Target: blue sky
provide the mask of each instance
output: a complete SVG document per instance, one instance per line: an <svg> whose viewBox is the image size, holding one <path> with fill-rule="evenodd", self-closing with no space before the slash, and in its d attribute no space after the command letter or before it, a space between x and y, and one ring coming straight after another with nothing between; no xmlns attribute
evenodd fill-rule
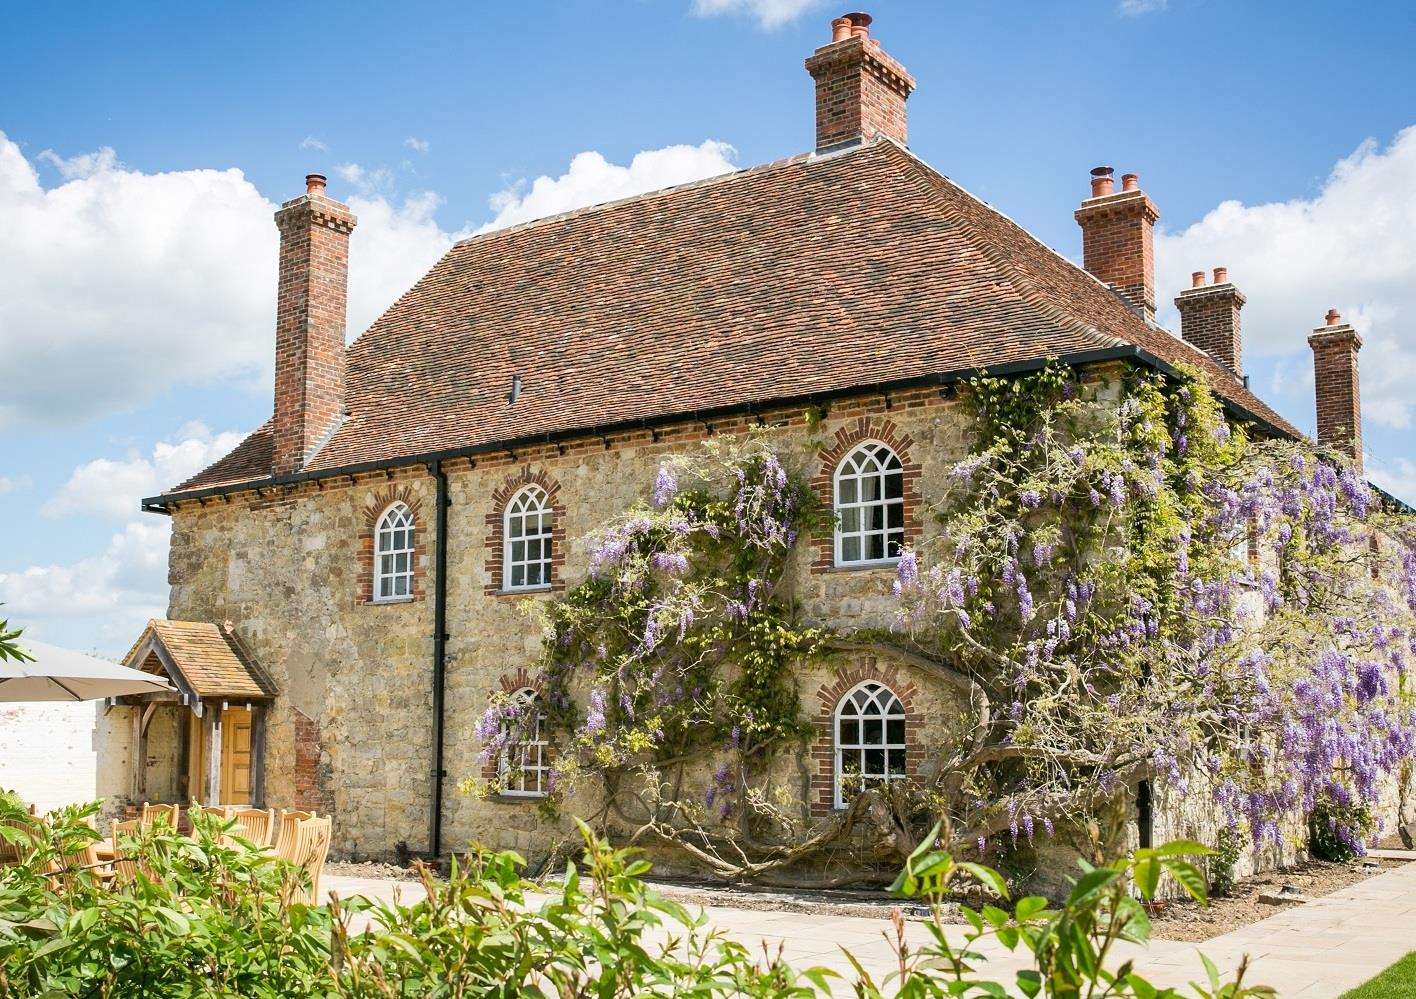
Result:
<svg viewBox="0 0 1416 999"><path fill-rule="evenodd" d="M61 31L51 11L8 4L0 16L0 348L9 382L0 403L0 600L37 638L120 653L148 615L164 611L166 524L136 512L135 498L206 461L268 414L274 290L274 204L301 193L303 173L320 170L362 216L352 249L351 325L363 326L460 233L805 151L812 145L811 83L801 65L841 8L797 0L602 1L535 4L115 5L68 7ZM1191 270L1224 264L1250 299L1243 316L1254 387L1301 427L1313 424L1307 333L1333 305L1361 328L1371 475L1416 502L1415 399L1406 387L1416 379L1416 130L1415 15L1406 4L1351 5L1140 0L994 5L881 2L870 5L876 36L919 80L909 106L912 149L1070 257L1080 253L1073 213L1094 164L1137 172L1163 215L1157 253L1161 301L1169 303Z"/></svg>

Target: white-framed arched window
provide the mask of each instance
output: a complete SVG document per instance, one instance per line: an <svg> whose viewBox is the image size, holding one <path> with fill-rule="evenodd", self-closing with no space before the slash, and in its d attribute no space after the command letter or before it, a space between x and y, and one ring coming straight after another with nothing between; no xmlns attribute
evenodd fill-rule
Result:
<svg viewBox="0 0 1416 999"><path fill-rule="evenodd" d="M885 444L868 440L854 449L838 464L834 478L834 500L837 523L835 538L835 561L837 566L851 566L887 562L900 558L904 542L903 470L899 457Z"/></svg>
<svg viewBox="0 0 1416 999"><path fill-rule="evenodd" d="M547 742L545 738L545 716L540 704L539 696L531 688L522 688L511 696L518 709L516 714L505 723L510 727L508 740L500 756L499 771L504 794L516 796L544 796L547 792Z"/></svg>
<svg viewBox="0 0 1416 999"><path fill-rule="evenodd" d="M552 540L553 516L545 489L533 484L520 489L506 504L504 518L503 590L524 590L544 588L551 584Z"/></svg>
<svg viewBox="0 0 1416 999"><path fill-rule="evenodd" d="M837 706L834 715L834 801L837 808L845 807L848 797L867 789L878 788L906 776L906 719L902 703L888 687L875 681L865 681L846 694Z"/></svg>
<svg viewBox="0 0 1416 999"><path fill-rule="evenodd" d="M375 547L373 597L375 601L392 601L409 599L413 596L414 552L414 520L411 510L403 502L396 502L387 508L377 522L374 539Z"/></svg>

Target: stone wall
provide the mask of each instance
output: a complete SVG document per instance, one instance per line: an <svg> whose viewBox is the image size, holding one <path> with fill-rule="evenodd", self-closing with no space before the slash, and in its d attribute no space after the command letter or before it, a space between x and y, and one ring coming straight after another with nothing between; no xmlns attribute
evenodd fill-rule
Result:
<svg viewBox="0 0 1416 999"><path fill-rule="evenodd" d="M387 858L403 845L416 852L428 849L432 774L432 614L435 484L422 466L382 474L306 483L278 494L249 494L179 504L173 515L169 618L234 622L241 638L275 680L280 692L266 725L265 798L271 804L333 811L337 853ZM475 725L505 675L535 666L543 633L535 612L553 593L501 593L497 560L487 543L510 485L533 478L554 494L558 523L557 584L573 585L586 575L587 535L616 512L647 496L663 456L697 446L709 435L743 432L756 418L710 424L692 423L449 463L449 514L444 847L457 847L473 839L534 854L554 836L531 800L480 800L457 793L456 782L481 773ZM948 466L967 449L966 425L958 404L935 388L836 402L818 425L802 412L763 413L762 420L783 424L788 452L812 476L839 433L908 441L907 462L923 495L937 491ZM802 544L789 582L809 619L844 629L890 626L892 569L812 570L813 545ZM417 510L418 584L413 598L396 604L368 600L368 518L395 495ZM946 728L960 713L930 679L899 666L900 679L915 687L924 729ZM822 662L800 677L802 710L809 720L819 711L818 691L837 681L842 662ZM122 753L127 736L122 718L99 729L100 744ZM107 768L99 778L105 792L127 791L116 768ZM789 780L803 810L811 788L795 772Z"/></svg>

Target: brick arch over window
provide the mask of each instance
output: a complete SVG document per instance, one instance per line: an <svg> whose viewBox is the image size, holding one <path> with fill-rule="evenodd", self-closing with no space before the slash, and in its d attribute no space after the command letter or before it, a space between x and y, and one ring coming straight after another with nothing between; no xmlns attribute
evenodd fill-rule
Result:
<svg viewBox="0 0 1416 999"><path fill-rule="evenodd" d="M386 511L395 503L401 503L407 507L413 519L413 574L411 588L411 600L422 600L424 594L426 535L420 500L406 483L377 491L362 513L359 541L359 577L356 596L360 603L374 603L374 575L376 536L379 522Z"/></svg>
<svg viewBox="0 0 1416 999"><path fill-rule="evenodd" d="M546 495L546 504L552 515L550 577L549 590L555 592L565 590L564 571L565 547L564 508L558 498L560 487L558 482L543 471L533 472L528 464L511 476L494 492L491 512L486 516L486 563L489 581L484 588L487 595L512 597L536 590L507 590L504 579L505 519L507 504L528 485L538 485Z"/></svg>
<svg viewBox="0 0 1416 999"><path fill-rule="evenodd" d="M905 717L906 777L913 777L918 774L924 751L919 739L923 719L916 710L918 686L900 675L894 667L880 665L871 659L854 666L839 668L833 680L821 686L817 692L818 712L814 722L816 733L812 749L815 766L812 773L809 812L814 817L826 816L834 809L835 787L835 712L843 698L861 684L870 681L884 685L897 697L903 707Z"/></svg>
<svg viewBox="0 0 1416 999"><path fill-rule="evenodd" d="M855 422L837 430L832 441L818 452L819 468L809 484L828 509L834 510L835 499L834 492L835 474L842 461L860 444L867 441L877 441L889 447L899 459L902 467L904 543L907 547L919 538L921 507L919 492L920 466L912 454L915 443L910 435L904 433L887 417L861 417ZM814 553L811 569L814 574L835 570L835 528L813 538ZM855 571L848 566L844 571Z"/></svg>

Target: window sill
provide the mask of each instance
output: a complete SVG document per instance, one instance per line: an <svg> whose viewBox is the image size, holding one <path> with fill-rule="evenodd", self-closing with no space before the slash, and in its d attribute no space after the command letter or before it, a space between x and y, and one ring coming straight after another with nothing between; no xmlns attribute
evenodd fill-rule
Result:
<svg viewBox="0 0 1416 999"><path fill-rule="evenodd" d="M506 805L537 803L543 801L549 796L544 793L533 794L527 793L520 794L504 792L488 796L483 800Z"/></svg>
<svg viewBox="0 0 1416 999"><path fill-rule="evenodd" d="M504 588L498 591L498 595L507 596L534 595L548 593L553 590L553 583L532 587Z"/></svg>
<svg viewBox="0 0 1416 999"><path fill-rule="evenodd" d="M402 597L376 598L375 597L366 602L373 605L396 605L413 603L417 598L413 595Z"/></svg>
<svg viewBox="0 0 1416 999"><path fill-rule="evenodd" d="M831 567L831 572L852 572L877 570L894 570L899 566L900 558L854 563L836 564Z"/></svg>

